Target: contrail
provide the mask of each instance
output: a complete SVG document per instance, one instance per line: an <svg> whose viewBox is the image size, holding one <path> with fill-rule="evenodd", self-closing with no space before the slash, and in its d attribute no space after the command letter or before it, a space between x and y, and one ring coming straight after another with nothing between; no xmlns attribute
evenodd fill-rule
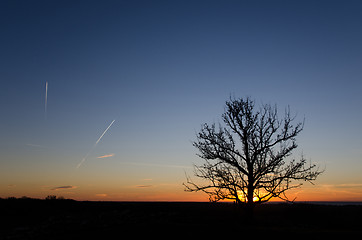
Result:
<svg viewBox="0 0 362 240"><path fill-rule="evenodd" d="M115 120L114 119L111 123L106 129L96 142L95 145L97 145L100 140L101 140L104 135L112 125L113 124Z"/></svg>
<svg viewBox="0 0 362 240"><path fill-rule="evenodd" d="M97 145L102 138L105 134L115 121L114 119L110 124L105 130L102 134L98 139L91 149L90 150L86 155L77 166L78 169L83 163L84 163L86 159L90 154L92 151Z"/></svg>
<svg viewBox="0 0 362 240"><path fill-rule="evenodd" d="M47 116L47 105L48 91L48 83L46 80L45 89L45 119Z"/></svg>
<svg viewBox="0 0 362 240"><path fill-rule="evenodd" d="M81 161L77 166L76 168L78 169L83 163L89 155L93 149L95 147L92 147L92 148L87 154Z"/></svg>

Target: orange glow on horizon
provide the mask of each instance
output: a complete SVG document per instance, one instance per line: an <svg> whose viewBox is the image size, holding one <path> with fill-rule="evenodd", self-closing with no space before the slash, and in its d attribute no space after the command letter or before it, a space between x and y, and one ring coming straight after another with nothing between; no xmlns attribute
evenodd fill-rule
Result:
<svg viewBox="0 0 362 240"><path fill-rule="evenodd" d="M23 184L19 182L15 184L11 184L0 187L1 198L14 197L18 198L24 196L35 198L44 198L49 195L54 195L77 200L104 201L178 201L201 202L205 202L209 201L208 195L202 192L194 193L185 192L181 184L161 184L151 183L155 180L150 180L139 188L140 184L117 186L98 185L98 186L82 184L80 183L73 185L62 185L58 184L46 185L41 185L35 186L31 184ZM358 184L319 184L321 185L308 186L291 190L286 194L290 200L301 201L362 201L362 185ZM270 202L282 201L281 199L273 198ZM258 197L254 197L254 201L258 201ZM224 202L233 202L230 200Z"/></svg>

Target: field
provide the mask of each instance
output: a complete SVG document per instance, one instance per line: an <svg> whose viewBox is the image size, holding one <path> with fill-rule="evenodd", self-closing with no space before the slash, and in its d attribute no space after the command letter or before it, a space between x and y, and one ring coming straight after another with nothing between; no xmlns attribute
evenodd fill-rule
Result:
<svg viewBox="0 0 362 240"><path fill-rule="evenodd" d="M278 237L306 236L310 237L331 236L360 236L362 232L362 206L354 205L338 206L311 204L266 204L259 206L255 209L254 220L250 222L246 220L242 209L236 208L233 204L225 203L159 202L85 202L69 200L10 199L0 199L1 223L0 239L74 239L78 238L125 239L129 233L133 236L179 237L214 236L220 236L221 238L255 236Z"/></svg>

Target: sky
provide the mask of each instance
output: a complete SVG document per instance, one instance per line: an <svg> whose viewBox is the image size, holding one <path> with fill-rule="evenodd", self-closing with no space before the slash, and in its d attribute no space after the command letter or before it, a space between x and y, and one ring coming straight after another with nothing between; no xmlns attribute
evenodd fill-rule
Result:
<svg viewBox="0 0 362 240"><path fill-rule="evenodd" d="M207 201L208 197L201 193L189 193L184 191L185 174L193 175L192 165L203 163L192 144L203 123L220 123L226 100L231 96L238 98L249 96L259 104L266 103L277 104L281 112L289 105L299 121L305 119L304 129L297 140L298 146L293 155L297 157L302 154L325 171L313 185L305 182L302 188L292 191L289 195L301 201L362 201L362 127L362 1L211 1L202 0L148 1L36 1L6 0L0 2L0 84L0 197L21 196L44 198L50 194L79 200L126 201Z"/></svg>

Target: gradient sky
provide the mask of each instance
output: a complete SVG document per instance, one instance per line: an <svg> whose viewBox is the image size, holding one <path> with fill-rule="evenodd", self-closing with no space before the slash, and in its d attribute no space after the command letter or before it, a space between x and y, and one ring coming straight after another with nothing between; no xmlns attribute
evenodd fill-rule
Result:
<svg viewBox="0 0 362 240"><path fill-rule="evenodd" d="M298 140L299 148L294 152L297 158L301 153L327 170L313 185L307 184L290 194L300 200L331 200L362 201L362 127L362 1L188 1L26 1L11 0L0 2L0 83L0 197L17 196L44 197L54 195L81 200L132 200L207 201L207 195L184 192L185 172L192 176L192 164L203 162L196 156L197 150L191 145L202 123L220 122L228 96L242 97L250 96L260 103L277 103L281 111L289 104L300 120L305 119L305 128ZM96 146L91 149L112 120L116 120ZM45 113L45 87L48 81L47 111ZM78 169L77 166L89 151L89 156Z"/></svg>

